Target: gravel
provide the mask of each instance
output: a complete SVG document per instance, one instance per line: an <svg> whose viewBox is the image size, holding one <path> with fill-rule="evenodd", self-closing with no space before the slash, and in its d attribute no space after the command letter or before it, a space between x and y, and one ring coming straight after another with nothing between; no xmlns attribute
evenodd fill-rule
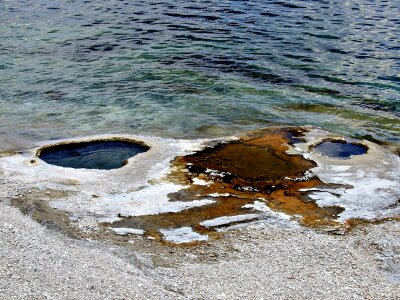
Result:
<svg viewBox="0 0 400 300"><path fill-rule="evenodd" d="M158 241L145 241L154 245L153 251L146 247L139 251L105 241L73 239L61 232L43 226L9 205L9 198L25 190L14 183L0 178L0 299L293 299L400 299L400 222L390 221L380 224L361 225L347 235L339 236L301 228L281 228L277 225L253 224L241 229L226 232L222 238L200 246L188 247L172 247L167 251L158 252ZM165 261L164 267L155 262Z"/></svg>
<svg viewBox="0 0 400 300"><path fill-rule="evenodd" d="M134 253L130 253L124 248L108 244L90 241L68 239L61 233L51 232L13 208L0 204L0 237L1 241L0 252L0 299L131 299L174 298L173 293L165 290L159 281L159 276L152 271L149 259L145 257L139 257Z"/></svg>
<svg viewBox="0 0 400 300"><path fill-rule="evenodd" d="M238 259L221 259L216 263L205 263L185 264L179 268L178 272L171 270L164 272L169 280L179 282L183 292L191 299L400 299L400 285L393 280L395 272L399 272L399 268L386 269L386 276L381 269L389 265L393 266L393 262L397 259L397 267L399 260L399 236L400 228L398 223L388 224L373 227L365 236L361 230L346 237L341 237L317 233L307 230L282 230L261 225L248 227L232 234L231 250L239 252ZM390 250L397 250L397 256L385 257L392 263L379 261L375 252L376 239L382 240L380 228L390 235L384 238L392 242L383 242L393 246L397 239L397 245ZM386 255L391 251L385 251Z"/></svg>

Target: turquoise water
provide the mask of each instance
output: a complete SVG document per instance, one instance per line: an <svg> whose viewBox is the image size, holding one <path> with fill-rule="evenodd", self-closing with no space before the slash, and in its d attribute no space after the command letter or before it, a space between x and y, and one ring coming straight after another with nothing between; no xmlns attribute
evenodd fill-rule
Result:
<svg viewBox="0 0 400 300"><path fill-rule="evenodd" d="M378 140L396 142L400 141L400 1L215 1L103 1L0 1L0 133L40 140L104 133L124 133L186 138L220 136L271 125L316 125L332 131L352 136L370 135Z"/></svg>

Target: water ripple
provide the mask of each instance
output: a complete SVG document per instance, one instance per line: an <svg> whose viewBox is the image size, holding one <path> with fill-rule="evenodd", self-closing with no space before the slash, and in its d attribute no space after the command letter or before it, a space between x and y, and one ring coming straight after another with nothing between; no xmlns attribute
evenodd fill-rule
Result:
<svg viewBox="0 0 400 300"><path fill-rule="evenodd" d="M105 132L147 133L168 136L198 136L201 128L219 128L218 134L234 132L270 124L312 124L349 135L370 135L380 140L399 141L400 89L400 21L400 6L397 1L295 1L231 1L199 0L174 2L162 0L154 1L81 1L73 0L61 2L37 1L24 2L11 0L0 2L0 131L45 138ZM215 132L204 132L211 136Z"/></svg>

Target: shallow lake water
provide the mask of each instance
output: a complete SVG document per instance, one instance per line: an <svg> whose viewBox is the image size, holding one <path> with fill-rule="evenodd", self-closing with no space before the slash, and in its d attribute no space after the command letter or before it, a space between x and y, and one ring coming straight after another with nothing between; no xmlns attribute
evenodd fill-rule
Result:
<svg viewBox="0 0 400 300"><path fill-rule="evenodd" d="M223 1L205 0L172 2L168 1L11 1L0 1L0 133L35 140L45 140L103 133L123 133L185 138L221 136L271 125L316 125L328 130L353 137L370 136L381 141L398 142L400 137L400 39L400 1Z"/></svg>

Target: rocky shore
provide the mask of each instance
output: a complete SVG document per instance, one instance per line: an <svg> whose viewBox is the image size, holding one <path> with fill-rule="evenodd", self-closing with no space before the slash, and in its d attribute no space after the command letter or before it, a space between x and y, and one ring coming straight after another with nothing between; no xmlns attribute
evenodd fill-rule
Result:
<svg viewBox="0 0 400 300"><path fill-rule="evenodd" d="M139 246L134 250L107 242L69 238L63 233L38 223L7 204L9 196L20 191L14 182L2 180L0 191L0 262L0 299L7 299L400 299L400 223L396 221L361 225L346 235L334 235L303 228L278 228L272 224L251 224L243 228L226 232L223 238L195 247L174 247L160 246L159 242L139 237L131 241Z"/></svg>
<svg viewBox="0 0 400 300"><path fill-rule="evenodd" d="M283 184L264 185L273 179L263 177L266 163L276 156L288 163L290 159L280 135L275 138L245 139L243 143L224 144L216 150L179 158L170 166L171 158L198 150L200 141L148 139L153 149L139 159L132 158L125 167L112 171L63 168L47 165L35 156L35 147L26 147L24 151L3 150L0 162L0 299L248 299L400 299L400 224L398 216L398 158L382 148L366 142L370 151L362 157L343 160L324 159L310 152L312 142L296 144L296 149L319 163L312 171L326 182L335 181L333 185L324 186L315 178L283 178ZM237 157L236 146L250 152L246 157L260 157L261 173L251 183L238 164L233 164L234 170L210 171L201 164L216 161L215 168L222 166L221 159ZM347 222L343 210L333 213L328 206L345 204L346 211L356 212ZM331 221L344 226L346 230L332 230ZM318 185L305 188L296 186L308 182ZM295 186L289 194L278 190ZM194 235L202 238L183 240ZM310 198L300 197L306 191ZM378 168L375 162L382 162L383 166ZM351 179L352 186L343 185ZM294 160L304 162L298 155ZM325 216L329 222L323 223Z"/></svg>

